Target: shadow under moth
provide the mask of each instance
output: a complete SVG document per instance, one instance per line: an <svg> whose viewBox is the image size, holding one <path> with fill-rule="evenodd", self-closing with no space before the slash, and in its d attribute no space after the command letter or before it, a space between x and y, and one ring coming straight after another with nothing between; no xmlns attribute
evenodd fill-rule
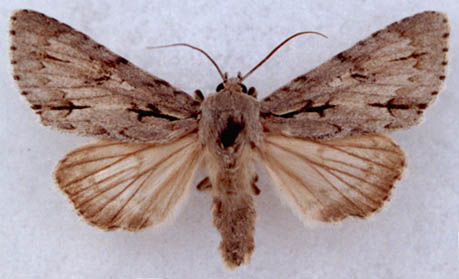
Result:
<svg viewBox="0 0 459 279"><path fill-rule="evenodd" d="M280 195L303 220L334 222L353 216L364 218L381 208L406 165L404 153L390 138L381 134L418 124L424 111L434 101L444 81L447 62L449 27L446 15L438 12L426 11L396 22L377 32L307 73L296 78L258 102L254 88L246 89L242 82L248 75L229 78L218 70L224 81L205 99L198 89L194 98L161 79L142 70L71 27L45 15L31 10L18 10L11 17L11 62L14 76L21 93L40 117L43 125L85 136L94 136L100 140L74 150L58 163L54 174L59 188L67 195L82 218L91 224L106 230L121 229L135 231L158 224L173 217L187 196L194 172L200 167L206 170L207 176L197 187L211 192L213 221L222 238L219 249L226 266L232 268L248 262L254 250L254 225L256 217L253 196L259 193L254 163L262 162Z"/></svg>

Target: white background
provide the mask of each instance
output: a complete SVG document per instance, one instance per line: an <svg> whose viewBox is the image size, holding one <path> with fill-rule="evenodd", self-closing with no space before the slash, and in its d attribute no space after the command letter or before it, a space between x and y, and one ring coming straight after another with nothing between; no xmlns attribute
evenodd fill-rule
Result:
<svg viewBox="0 0 459 279"><path fill-rule="evenodd" d="M459 123L459 44L457 34L459 30L459 2L422 0L401 1L131 1L4 1L0 7L0 81L1 87L0 132L0 278L312 278L439 278L444 279L457 278L458 241ZM19 94L10 75L8 52L8 19L11 9L31 8L56 18L82 31L139 66L189 92L199 88L208 95L221 80L212 66L200 53L182 47L147 51L148 46L179 42L186 42L204 48L230 76L249 70L284 38L296 32L307 30L323 32L329 39L311 35L292 40L244 83L248 86L255 86L262 97L297 76L304 73L386 25L418 12L429 9L447 12L451 23L450 65L446 85L435 105L429 108L423 124L391 135L406 152L409 159L407 172L398 184L391 200L383 211L368 220L348 220L338 225L326 225L315 228L305 227L279 199L265 175L259 183L262 193L257 199L256 248L250 264L230 273L224 268L217 249L220 238L211 221L211 197L193 190L176 222L159 230L149 229L136 233L122 232L104 232L81 222L64 196L57 190L52 177L54 166L65 154L90 139L62 133L40 126L37 117Z"/></svg>

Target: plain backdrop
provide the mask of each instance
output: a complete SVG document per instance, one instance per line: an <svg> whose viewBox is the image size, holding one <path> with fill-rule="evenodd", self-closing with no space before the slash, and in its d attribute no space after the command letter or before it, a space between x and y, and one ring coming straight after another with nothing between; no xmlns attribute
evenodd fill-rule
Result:
<svg viewBox="0 0 459 279"><path fill-rule="evenodd" d="M459 119L459 65L458 56L459 4L458 0L442 1L420 0L402 1L146 1L3 1L0 7L0 85L1 89L0 134L0 278L320 278L435 278L448 279L457 278L458 253ZM350 219L338 225L325 225L314 228L305 227L278 197L266 175L262 175L259 183L262 193L257 199L256 248L250 264L231 272L225 269L217 249L220 237L212 224L210 195L192 190L188 201L173 224L158 229L150 228L137 233L101 231L81 221L64 195L57 190L52 175L55 164L68 152L91 139L58 132L40 125L38 119L20 95L11 78L8 54L8 19L12 9L31 8L56 18L85 33L135 64L188 92L200 88L206 95L214 90L220 79L210 62L198 52L183 48L148 50L148 46L184 42L204 48L229 75L248 71L282 40L296 32L310 30L325 33L330 39L312 35L300 37L288 43L244 83L248 86L256 86L261 97L392 22L425 10L447 11L451 25L450 62L446 85L435 104L427 110L423 124L391 135L408 155L408 169L384 210L367 220Z"/></svg>

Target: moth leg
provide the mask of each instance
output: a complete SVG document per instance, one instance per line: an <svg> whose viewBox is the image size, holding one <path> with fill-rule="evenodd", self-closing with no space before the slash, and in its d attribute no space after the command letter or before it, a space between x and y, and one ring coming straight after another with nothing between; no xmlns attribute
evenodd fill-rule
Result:
<svg viewBox="0 0 459 279"><path fill-rule="evenodd" d="M260 194L261 190L257 187L256 183L258 180L258 175L255 175L252 182L251 187L253 194L258 196Z"/></svg>
<svg viewBox="0 0 459 279"><path fill-rule="evenodd" d="M194 97L197 101L202 102L204 100L204 96L201 90L198 89L194 91Z"/></svg>
<svg viewBox="0 0 459 279"><path fill-rule="evenodd" d="M210 190L212 187L212 185L209 179L209 177L206 177L199 182L197 186L196 185L197 190L202 192L208 190Z"/></svg>

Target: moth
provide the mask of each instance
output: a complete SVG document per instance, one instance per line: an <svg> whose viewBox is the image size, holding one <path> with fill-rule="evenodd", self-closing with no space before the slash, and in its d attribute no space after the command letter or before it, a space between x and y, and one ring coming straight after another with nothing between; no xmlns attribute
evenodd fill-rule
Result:
<svg viewBox="0 0 459 279"><path fill-rule="evenodd" d="M219 248L226 267L233 268L248 262L254 250L255 207L254 198L259 192L254 164L261 161L269 174L278 193L301 219L325 222L336 222L351 216L364 218L380 209L390 196L394 183L399 180L406 165L404 152L384 133L418 124L426 107L433 103L444 81L447 62L449 27L446 15L438 12L426 11L396 22L377 32L307 73L296 78L258 102L255 88L248 89L242 82L248 75L228 78L227 74L222 75L223 82L205 98L198 90L194 98L163 80L142 70L71 27L45 15L31 10L18 10L11 17L11 62L14 76L21 93L40 117L43 125L85 136L94 136L100 140L76 149L59 162L54 173L58 186L68 197L84 220L97 227L108 230L120 229L135 231L159 224L175 216L190 190L193 175L198 168L205 169L207 177L198 185L198 189L211 191L213 222L222 238Z"/></svg>

